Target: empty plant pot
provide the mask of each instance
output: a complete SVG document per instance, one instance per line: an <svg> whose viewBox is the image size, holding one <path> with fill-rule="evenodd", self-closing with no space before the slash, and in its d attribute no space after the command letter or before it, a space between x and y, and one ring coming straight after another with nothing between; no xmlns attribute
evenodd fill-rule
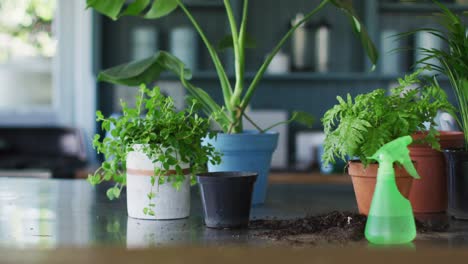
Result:
<svg viewBox="0 0 468 264"><path fill-rule="evenodd" d="M227 228L243 228L248 226L254 185L258 175L257 173L241 172L215 172L196 175L199 184L202 202L203 204L205 225L210 228L216 228L220 229Z"/></svg>
<svg viewBox="0 0 468 264"><path fill-rule="evenodd" d="M373 196L376 183L377 176L378 164L370 164L365 168L361 162L357 161L350 161L348 164L348 174L352 177L352 181L355 194L360 214L368 215ZM400 192L404 197L408 198L413 180L413 177L409 175L403 167L395 166L395 171L397 186Z"/></svg>
<svg viewBox="0 0 468 264"><path fill-rule="evenodd" d="M444 153L447 160L448 170L448 214L458 219L463 219L468 220L468 152L464 149L448 149L444 151Z"/></svg>
<svg viewBox="0 0 468 264"><path fill-rule="evenodd" d="M409 146L411 159L419 164L417 170L421 178L413 182L409 198L415 213L432 213L445 212L447 209L447 176L446 163L444 155L441 151L434 150L430 145L424 144L413 144ZM440 132L439 141L442 149L462 147L464 141L463 132ZM416 140L424 138L427 133L416 133L411 137Z"/></svg>
<svg viewBox="0 0 468 264"><path fill-rule="evenodd" d="M246 171L258 173L258 178L255 184L253 199L253 204L260 204L264 203L266 197L268 184L268 177L273 153L277 147L279 134L276 132L270 132L260 133L256 131L244 131L243 133L235 134L227 134L221 133L217 134L216 138L204 140L206 143L210 143L218 152L222 153L222 162L217 165L208 164L208 172L215 172L240 171Z"/></svg>

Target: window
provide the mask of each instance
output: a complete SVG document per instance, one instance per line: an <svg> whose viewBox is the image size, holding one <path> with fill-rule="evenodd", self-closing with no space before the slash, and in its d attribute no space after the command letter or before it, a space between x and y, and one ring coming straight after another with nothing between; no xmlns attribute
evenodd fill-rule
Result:
<svg viewBox="0 0 468 264"><path fill-rule="evenodd" d="M0 0L0 112L21 112L28 111L43 112L52 111L54 104L54 94L52 72L52 59L56 52L56 41L53 34L52 25L56 7L56 0Z"/></svg>

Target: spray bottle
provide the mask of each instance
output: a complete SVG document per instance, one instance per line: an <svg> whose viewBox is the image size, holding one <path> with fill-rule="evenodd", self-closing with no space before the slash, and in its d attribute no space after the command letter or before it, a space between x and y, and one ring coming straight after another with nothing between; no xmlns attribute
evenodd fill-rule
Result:
<svg viewBox="0 0 468 264"><path fill-rule="evenodd" d="M410 202L399 191L396 184L395 174L393 164L397 162L402 165L413 178L418 179L420 178L410 158L407 146L412 142L411 136L405 136L394 140L384 145L370 158L378 161L379 166L376 185L366 225L365 232L366 239L373 244L383 244L387 245L404 244L411 242L416 236L415 220Z"/></svg>

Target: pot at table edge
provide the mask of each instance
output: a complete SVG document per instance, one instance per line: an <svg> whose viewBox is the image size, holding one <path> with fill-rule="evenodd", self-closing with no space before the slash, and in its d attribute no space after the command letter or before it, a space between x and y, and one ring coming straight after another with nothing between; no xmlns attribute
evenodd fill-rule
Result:
<svg viewBox="0 0 468 264"><path fill-rule="evenodd" d="M468 151L463 148L457 149L449 149L443 150L447 161L448 177L448 214L458 219L468 220Z"/></svg>
<svg viewBox="0 0 468 264"><path fill-rule="evenodd" d="M413 144L409 146L411 159L418 164L417 171L421 178L413 182L409 198L415 213L434 213L445 212L447 209L447 201L448 197L447 190L447 171L445 158L443 152L432 149L428 144ZM464 142L464 134L461 132L440 131L439 140L442 149L462 147ZM428 132L419 132L412 135L414 140L419 140L424 138Z"/></svg>
<svg viewBox="0 0 468 264"><path fill-rule="evenodd" d="M252 204L263 204L265 200L268 186L268 179L271 163L273 153L277 147L279 134L276 132L270 132L260 133L256 131L244 131L243 133L237 134L232 134L218 133L215 139L205 139L204 143L209 143L215 147L215 149L223 155L221 164L217 165L208 164L208 171L211 172L245 171L258 173L258 177L254 189Z"/></svg>
<svg viewBox="0 0 468 264"><path fill-rule="evenodd" d="M254 184L257 179L258 174L254 172L214 172L212 173L206 173L197 175L197 181L199 185L204 214L204 222L207 227L220 229L229 228L243 228L247 227L249 223L252 198L254 188Z"/></svg>
<svg viewBox="0 0 468 264"><path fill-rule="evenodd" d="M376 183L377 176L378 164L370 164L366 167L359 161L350 161L348 164L348 174L351 176L354 190L360 214L368 215L373 196ZM399 166L395 166L395 170L396 180L397 186L400 192L404 197L408 198L411 188L413 181L413 177L407 173L405 169Z"/></svg>
<svg viewBox="0 0 468 264"><path fill-rule="evenodd" d="M155 166L160 166L159 162L154 164L146 154L140 151L141 145L134 145L135 151L129 152L127 155L126 165L127 169L126 185L127 199L127 210L130 217L139 219L160 220L178 219L187 218L190 213L190 178L188 170L189 164L181 164L182 167L187 173L184 181L178 190L173 187L171 183L167 183L157 186L158 178L155 186L151 186L151 178L154 174L154 170ZM149 206L149 202L148 195L151 191L156 194L152 201L155 207L151 207L155 213L155 215L144 214L143 209ZM173 177L172 175L164 176L165 177ZM170 174L174 174L172 170Z"/></svg>

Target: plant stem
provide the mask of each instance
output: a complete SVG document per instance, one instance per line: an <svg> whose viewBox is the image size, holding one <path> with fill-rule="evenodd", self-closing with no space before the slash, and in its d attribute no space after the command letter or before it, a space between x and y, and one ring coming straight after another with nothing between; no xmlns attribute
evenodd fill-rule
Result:
<svg viewBox="0 0 468 264"><path fill-rule="evenodd" d="M461 120L459 120L459 124L461 128L464 132L465 144L465 151L468 151L468 108L465 103L468 102L468 88L467 84L464 84L460 77L455 75L453 71L451 70L451 66L444 60L439 60L444 66L446 75L449 77L449 80L458 100L458 105L460 110ZM468 83L468 79L466 82Z"/></svg>
<svg viewBox="0 0 468 264"><path fill-rule="evenodd" d="M234 40L234 34L233 36L235 55L235 61L236 67L235 65L236 75L236 85L234 91L233 101L233 105L237 106L240 104L240 100L243 90L244 86L245 64L245 43L247 23L248 11L248 7L249 3L248 0L244 0L243 5L243 9L240 30L236 40ZM235 46L237 41L237 47Z"/></svg>
<svg viewBox="0 0 468 264"><path fill-rule="evenodd" d="M238 104L240 100L240 96L242 88L242 80L240 62L241 53L239 43L239 36L238 32L237 25L230 2L230 0L224 0L224 3L229 23L231 31L233 46L235 61L235 66L236 82L233 95L230 102L224 102L231 105L231 109L234 109L236 104Z"/></svg>
<svg viewBox="0 0 468 264"><path fill-rule="evenodd" d="M261 132L263 133L277 126L290 123L292 121L290 120L286 120L288 121L284 121L278 122L265 129L264 128Z"/></svg>
<svg viewBox="0 0 468 264"><path fill-rule="evenodd" d="M262 133L265 131L261 129L249 116L244 113L243 115L256 129Z"/></svg>
<svg viewBox="0 0 468 264"><path fill-rule="evenodd" d="M239 107L234 111L232 112L233 118L231 122L231 124L228 130L229 135L230 134L233 133L235 134L244 132L243 131L243 127L242 118L243 112Z"/></svg>
<svg viewBox="0 0 468 264"><path fill-rule="evenodd" d="M205 34L196 20L190 12L182 2L181 0L177 0L179 6L183 11L189 19L199 34L208 50L212 60L216 68L217 73L220 80L220 84L222 89L224 100L225 102L229 102L232 95L232 88L225 70L222 64L216 51L211 44ZM228 111L232 111L230 104L226 104Z"/></svg>
<svg viewBox="0 0 468 264"><path fill-rule="evenodd" d="M263 77L266 70L275 56L280 50L285 43L292 35L295 31L298 28L312 17L329 3L329 0L324 0L315 9L310 12L299 22L290 29L279 42L268 56L264 63L263 63L255 76L246 93L241 103L241 111L245 111L245 109L249 103L252 96L258 84Z"/></svg>
<svg viewBox="0 0 468 264"><path fill-rule="evenodd" d="M242 16L240 30L237 36L236 28L230 27L233 32L233 43L235 54L236 85L234 90L234 94L230 103L232 104L233 109L238 109L241 102L240 102L244 86L245 66L245 42L247 26L248 8L249 3L248 0L244 0ZM232 127L229 129L231 133L241 133L243 130L242 116L243 112L241 109L240 112L235 111L231 113L231 118L233 121ZM229 21L234 21L234 25L236 24L233 18Z"/></svg>

